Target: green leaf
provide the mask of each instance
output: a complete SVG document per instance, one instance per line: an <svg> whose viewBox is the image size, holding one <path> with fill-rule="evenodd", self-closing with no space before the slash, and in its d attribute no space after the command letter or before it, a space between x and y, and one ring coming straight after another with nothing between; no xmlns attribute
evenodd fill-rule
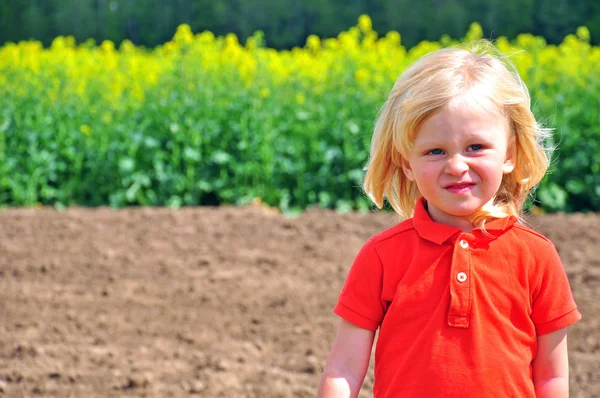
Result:
<svg viewBox="0 0 600 398"><path fill-rule="evenodd" d="M352 202L349 200L345 200L341 199L336 201L336 211L340 212L341 213L347 213L352 211L353 209Z"/></svg>
<svg viewBox="0 0 600 398"><path fill-rule="evenodd" d="M132 172L135 168L135 160L131 158L124 158L119 161L119 168L122 174L128 174Z"/></svg>
<svg viewBox="0 0 600 398"><path fill-rule="evenodd" d="M218 150L213 154L211 160L218 165L223 165L228 163L232 160L232 156L224 151Z"/></svg>
<svg viewBox="0 0 600 398"><path fill-rule="evenodd" d="M557 185L553 183L551 183L548 185L540 188L537 193L537 197L541 204L543 208L555 211L560 210L564 210L566 206L567 199L567 195L565 191Z"/></svg>
<svg viewBox="0 0 600 398"><path fill-rule="evenodd" d="M181 207L182 203L182 198L178 196L171 196L168 200L166 204L166 206L172 209L176 209Z"/></svg>
<svg viewBox="0 0 600 398"><path fill-rule="evenodd" d="M201 154L196 150L190 147L185 147L184 152L184 157L186 160L193 161L197 162L201 160Z"/></svg>

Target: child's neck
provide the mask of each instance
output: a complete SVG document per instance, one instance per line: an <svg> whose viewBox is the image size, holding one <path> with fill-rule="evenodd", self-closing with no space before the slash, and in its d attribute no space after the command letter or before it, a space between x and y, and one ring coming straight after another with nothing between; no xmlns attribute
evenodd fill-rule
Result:
<svg viewBox="0 0 600 398"><path fill-rule="evenodd" d="M460 229L464 232L469 232L475 228L469 216L462 217L460 216L453 216L442 212L435 208L426 205L427 211L432 220L438 223L443 224Z"/></svg>

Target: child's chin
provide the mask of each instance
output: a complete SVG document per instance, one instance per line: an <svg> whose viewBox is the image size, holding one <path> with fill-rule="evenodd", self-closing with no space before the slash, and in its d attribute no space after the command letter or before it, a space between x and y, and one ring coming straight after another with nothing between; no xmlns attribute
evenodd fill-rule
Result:
<svg viewBox="0 0 600 398"><path fill-rule="evenodd" d="M467 206L463 207L454 207L449 209L446 213L452 216L462 218L469 218L475 215L481 208L480 206Z"/></svg>

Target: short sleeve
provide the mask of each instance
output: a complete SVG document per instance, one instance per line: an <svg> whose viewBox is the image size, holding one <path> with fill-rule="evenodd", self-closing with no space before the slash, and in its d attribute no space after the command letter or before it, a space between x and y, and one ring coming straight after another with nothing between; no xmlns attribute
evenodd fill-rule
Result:
<svg viewBox="0 0 600 398"><path fill-rule="evenodd" d="M333 311L342 318L362 328L374 331L377 329L384 315L384 304L382 300L383 272L383 267L380 259L375 249L375 245L372 238L362 247L354 261L352 266L348 274L343 288L338 298L338 302Z"/></svg>
<svg viewBox="0 0 600 398"><path fill-rule="evenodd" d="M567 276L562 262L554 245L549 243L547 260L543 263L539 269L533 291L532 304L532 319L535 326L537 335L543 335L566 327L580 320L581 316L574 301Z"/></svg>

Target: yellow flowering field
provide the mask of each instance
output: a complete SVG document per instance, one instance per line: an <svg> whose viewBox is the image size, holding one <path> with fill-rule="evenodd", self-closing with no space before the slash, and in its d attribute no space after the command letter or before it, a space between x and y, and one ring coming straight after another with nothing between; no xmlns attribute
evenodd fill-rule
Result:
<svg viewBox="0 0 600 398"><path fill-rule="evenodd" d="M75 43L73 37L57 37L48 49L35 41L4 44L0 52L0 205L52 204L57 206L80 205L162 205L173 206L233 203L241 204L257 198L291 212L313 204L345 210L370 208L359 188L376 113L402 69L426 52L483 37L480 25L473 23L463 39L443 37L437 42L423 42L412 48L403 47L401 33L391 31L382 37L372 28L370 18L363 14L356 25L332 38L308 37L304 47L279 52L266 47L260 31L241 44L233 33L220 38L209 32L193 33L187 25L180 25L171 41L153 49L136 47L130 42ZM546 210L600 210L600 48L591 46L588 29L581 27L559 45L548 45L543 38L524 34L511 41L501 36L494 41L499 50L509 55L530 88L535 112L545 126L555 128L554 143L558 145L553 170L537 191L537 205Z"/></svg>

